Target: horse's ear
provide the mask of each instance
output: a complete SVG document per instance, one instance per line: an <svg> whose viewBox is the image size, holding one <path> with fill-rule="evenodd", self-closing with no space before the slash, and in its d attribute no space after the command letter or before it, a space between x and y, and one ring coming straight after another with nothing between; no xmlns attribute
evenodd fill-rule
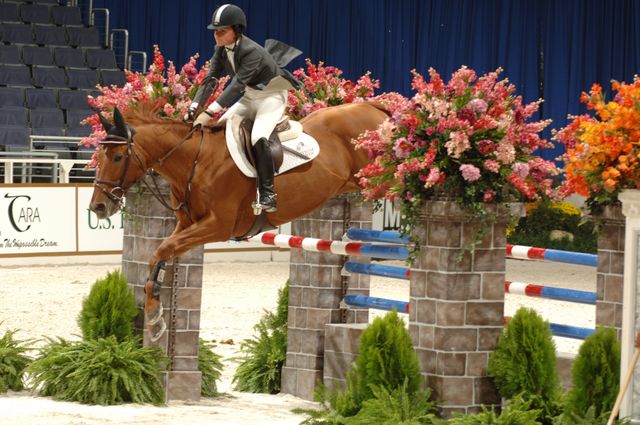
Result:
<svg viewBox="0 0 640 425"><path fill-rule="evenodd" d="M98 113L99 118L102 125L106 133L107 131L107 134L112 127L113 127L109 122L102 114L103 113Z"/></svg>
<svg viewBox="0 0 640 425"><path fill-rule="evenodd" d="M117 106L114 110L114 123L117 131L122 134L126 135L128 133L127 130L127 126L123 116L122 115Z"/></svg>

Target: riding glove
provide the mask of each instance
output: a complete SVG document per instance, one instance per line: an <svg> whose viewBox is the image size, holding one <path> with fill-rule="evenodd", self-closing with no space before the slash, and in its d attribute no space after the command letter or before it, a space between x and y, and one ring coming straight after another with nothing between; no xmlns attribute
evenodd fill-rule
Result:
<svg viewBox="0 0 640 425"><path fill-rule="evenodd" d="M213 102L208 108L199 115L193 123L193 127L199 126L203 127L210 122L211 118L213 118L214 114L222 110L222 106L217 103L218 102Z"/></svg>

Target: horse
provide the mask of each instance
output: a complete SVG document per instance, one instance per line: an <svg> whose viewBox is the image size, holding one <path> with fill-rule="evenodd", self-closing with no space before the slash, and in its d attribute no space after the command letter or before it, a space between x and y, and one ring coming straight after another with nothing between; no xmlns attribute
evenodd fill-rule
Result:
<svg viewBox="0 0 640 425"><path fill-rule="evenodd" d="M158 273L166 262L201 244L224 241L245 236L257 220L251 207L256 195L255 180L244 175L238 168L231 157L221 128L192 128L190 124L158 116L152 108L130 108L123 113L114 109L114 126L99 114L107 136L100 144L94 189L89 208L100 218L106 218L117 212L128 189L140 181L151 169L163 176L170 185L170 199L177 221L175 229L157 248L149 261L144 304L145 320L153 339L158 339L165 329L159 293ZM334 196L359 190L355 174L371 161L365 151L356 149L351 141L367 130L375 130L389 116L383 107L373 101L335 106L316 111L301 120L304 132L315 138L321 148L318 156L309 162L275 177L275 190L278 196L278 208L276 212L265 213L269 223L276 227L312 212Z"/></svg>

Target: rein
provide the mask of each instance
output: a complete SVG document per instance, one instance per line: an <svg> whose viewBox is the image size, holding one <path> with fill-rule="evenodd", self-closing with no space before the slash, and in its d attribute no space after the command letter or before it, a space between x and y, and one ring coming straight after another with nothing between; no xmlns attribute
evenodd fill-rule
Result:
<svg viewBox="0 0 640 425"><path fill-rule="evenodd" d="M174 146L166 153L145 170L142 160L139 155L133 148L134 143L131 131L127 126L127 137L123 137L115 135L108 135L109 139L102 140L100 144L107 144L118 145L127 144L127 154L125 160L125 165L123 173L118 182L107 180L100 180L96 178L94 185L100 189L110 200L117 204L121 202L128 189L123 187L131 161L131 157L135 158L137 164L142 171L143 169L143 174L128 187L130 187L142 181L153 196L165 207L174 212L184 209L191 221L194 222L191 212L191 207L189 201L192 184L198 162L199 157L202 151L204 143L204 131L201 131L201 137L198 151L192 165L192 168L185 188L183 200L174 208L162 195L155 176L154 167L161 165L168 158L191 137L198 127L192 128L181 141ZM152 188L143 177L150 175L154 187ZM112 187L111 191L106 190L102 185L107 185ZM180 198L172 191L173 196L177 199Z"/></svg>

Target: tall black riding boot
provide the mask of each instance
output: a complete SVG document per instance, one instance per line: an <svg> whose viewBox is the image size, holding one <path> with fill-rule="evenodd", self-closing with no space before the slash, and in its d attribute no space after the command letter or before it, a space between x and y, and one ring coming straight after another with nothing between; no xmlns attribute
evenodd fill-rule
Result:
<svg viewBox="0 0 640 425"><path fill-rule="evenodd" d="M274 179L274 165L271 151L268 139L264 138L260 138L255 145L256 161L256 168L258 175L258 180L259 202L264 210L268 212L273 212L277 210L276 205L276 196L273 183Z"/></svg>

